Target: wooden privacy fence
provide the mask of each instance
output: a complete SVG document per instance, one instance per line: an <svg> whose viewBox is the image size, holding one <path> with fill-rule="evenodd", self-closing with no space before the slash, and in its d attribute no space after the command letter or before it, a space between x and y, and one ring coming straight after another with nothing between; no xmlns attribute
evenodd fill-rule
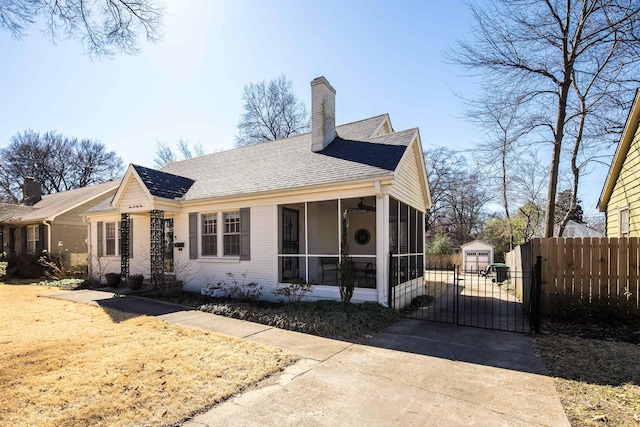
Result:
<svg viewBox="0 0 640 427"><path fill-rule="evenodd" d="M640 308L640 291L638 270L640 251L640 238L535 238L507 254L507 262L511 267L524 270L532 268L538 255L542 256L542 264L541 279L543 312L551 296L564 295L591 301L597 300L629 307Z"/></svg>
<svg viewBox="0 0 640 427"><path fill-rule="evenodd" d="M451 267L455 265L461 265L461 254L435 255L425 254L425 265L426 269L435 268L442 268Z"/></svg>

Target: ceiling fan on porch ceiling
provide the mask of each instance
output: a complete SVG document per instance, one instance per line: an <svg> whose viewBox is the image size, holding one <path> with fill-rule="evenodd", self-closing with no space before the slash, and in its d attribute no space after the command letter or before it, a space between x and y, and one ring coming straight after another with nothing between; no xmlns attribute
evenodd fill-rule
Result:
<svg viewBox="0 0 640 427"><path fill-rule="evenodd" d="M364 198L360 198L360 201L357 206L358 210L360 210L366 212L374 212L376 211L376 207L367 205L364 202Z"/></svg>

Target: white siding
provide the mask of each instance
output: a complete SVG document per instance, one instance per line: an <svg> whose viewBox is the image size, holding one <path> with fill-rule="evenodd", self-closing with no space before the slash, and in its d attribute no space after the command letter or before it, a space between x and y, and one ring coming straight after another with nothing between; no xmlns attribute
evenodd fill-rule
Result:
<svg viewBox="0 0 640 427"><path fill-rule="evenodd" d="M184 243L184 249L174 248L175 272L177 278L185 283L183 290L197 293L208 284L216 284L222 281L229 283L233 280L227 276L230 272L239 283L257 282L263 289L262 299L275 299L272 291L277 284L278 272L278 241L279 237L278 206L290 204L347 198L370 197L374 195L374 187L372 183L370 187L347 188L346 190L337 189L316 194L312 193L301 196L285 195L262 200L242 201L238 200L215 202L200 206L185 206L183 212L173 214L165 211L165 218L174 218L174 243ZM189 213L222 212L237 210L250 207L251 229L250 233L251 251L251 260L241 261L237 258L213 257L200 257L194 260L189 259ZM149 277L149 212L137 212L130 215L133 220L133 251L134 257L130 262L130 273L142 273L145 277ZM98 221L120 221L120 215L115 213L99 215L99 214L89 216L91 232L92 257L92 268L97 269L96 226ZM375 248L377 231L373 213L352 219L352 227L365 227L371 232L372 248ZM339 288L335 286L317 286L311 299L339 299ZM380 293L378 289L357 289L354 293L353 301L378 301ZM102 273L120 271L120 257L101 257ZM331 218L337 224L337 212L334 208L331 213ZM198 230L202 226L198 217ZM356 249L357 244L353 243L352 250ZM301 227L304 220L301 212ZM378 272L385 277L385 272Z"/></svg>
<svg viewBox="0 0 640 427"><path fill-rule="evenodd" d="M129 181L118 206L124 212L130 211L134 209L146 208L146 210L150 210L150 202L145 191L137 179L129 179ZM137 206L139 208L133 208Z"/></svg>
<svg viewBox="0 0 640 427"><path fill-rule="evenodd" d="M418 156L419 148L416 140L414 140L405 155L397 169L390 190L390 195L396 199L410 205L423 213L426 209L427 201L424 195L423 180L421 177L422 173L422 169L419 164L421 160Z"/></svg>

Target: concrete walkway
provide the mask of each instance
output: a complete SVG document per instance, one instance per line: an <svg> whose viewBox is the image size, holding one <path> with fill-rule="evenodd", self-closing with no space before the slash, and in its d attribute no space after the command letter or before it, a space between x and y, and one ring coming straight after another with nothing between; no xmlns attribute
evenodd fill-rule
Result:
<svg viewBox="0 0 640 427"><path fill-rule="evenodd" d="M279 374L267 379L254 388L230 399L184 424L190 427L229 425L252 426L320 426L351 425L384 426L446 426L469 425L496 426L569 426L551 379L546 374L545 368L534 356L528 335L494 331L414 320L402 320L381 333L361 339L358 343L323 338L187 309L178 305L133 296L119 297L110 292L83 290L52 294L51 297L112 308L127 312L153 316L168 322L241 338L278 348L299 355L302 359Z"/></svg>

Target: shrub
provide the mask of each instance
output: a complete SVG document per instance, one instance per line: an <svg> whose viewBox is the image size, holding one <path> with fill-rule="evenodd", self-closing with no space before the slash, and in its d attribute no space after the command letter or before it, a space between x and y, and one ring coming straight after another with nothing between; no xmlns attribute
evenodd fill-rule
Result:
<svg viewBox="0 0 640 427"><path fill-rule="evenodd" d="M437 234L429 244L428 242L426 249L426 253L430 255L447 255L453 253L453 245L450 239L447 235L443 234Z"/></svg>
<svg viewBox="0 0 640 427"><path fill-rule="evenodd" d="M68 254L64 253L52 254L44 250L38 259L38 263L43 267L43 273L47 278L60 280L68 278L69 274L68 270L70 265Z"/></svg>
<svg viewBox="0 0 640 427"><path fill-rule="evenodd" d="M432 296L428 295L421 295L413 298L408 306L412 309L416 308L425 307L429 305L434 299Z"/></svg>
<svg viewBox="0 0 640 427"><path fill-rule="evenodd" d="M0 252L0 279L4 278L6 276L7 272L8 263L6 260L7 255L6 252L2 252L1 254Z"/></svg>
<svg viewBox="0 0 640 427"><path fill-rule="evenodd" d="M227 277L229 278L229 282L225 281L220 281L215 284L209 284L205 287L201 289L201 295L213 297L226 297L234 299L255 301L253 300L259 300L262 294L262 286L255 282L245 283L247 272L241 274L243 281L239 282L233 273L227 273Z"/></svg>
<svg viewBox="0 0 640 427"><path fill-rule="evenodd" d="M36 284L39 286L47 286L56 287L62 289L67 289L71 290L86 287L88 287L88 282L84 279L76 279L70 278L66 279L51 281L42 281Z"/></svg>
<svg viewBox="0 0 640 427"><path fill-rule="evenodd" d="M313 291L314 285L303 281L299 282L293 282L287 285L282 285L273 290L274 295L282 302L295 303L300 302L305 296Z"/></svg>
<svg viewBox="0 0 640 427"><path fill-rule="evenodd" d="M29 254L17 255L9 256L8 260L7 273L7 277L14 277L22 279L36 279L44 276L44 268L38 261L41 255Z"/></svg>

